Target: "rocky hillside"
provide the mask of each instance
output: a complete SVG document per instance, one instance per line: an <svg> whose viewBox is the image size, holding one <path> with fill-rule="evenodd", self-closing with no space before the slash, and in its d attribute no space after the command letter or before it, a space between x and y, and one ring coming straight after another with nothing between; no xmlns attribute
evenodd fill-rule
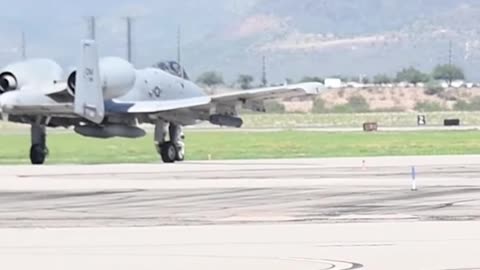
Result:
<svg viewBox="0 0 480 270"><path fill-rule="evenodd" d="M480 11L480 3L476 1L425 0L421 1L411 0L387 0L353 1L349 0L279 1L264 0L252 5L218 41L226 50L216 50L218 54L210 59L213 65L205 64L201 68L210 68L237 63L226 70L228 76L240 72L250 72L259 74L260 55L268 56L271 78L278 80L286 78L299 78L307 74L325 76L334 74L353 75L371 75L379 73L392 73L406 66L413 66L425 70L429 70L438 63L446 63L449 59L449 43L452 42L452 60L464 68L471 79L480 79L480 75L476 71L480 58L480 44L479 33L480 17L476 16Z"/></svg>

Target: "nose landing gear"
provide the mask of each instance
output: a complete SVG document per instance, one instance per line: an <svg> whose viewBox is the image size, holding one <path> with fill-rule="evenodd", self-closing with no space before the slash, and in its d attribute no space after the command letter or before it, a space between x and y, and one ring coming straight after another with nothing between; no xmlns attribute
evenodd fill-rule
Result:
<svg viewBox="0 0 480 270"><path fill-rule="evenodd" d="M37 124L31 124L31 141L32 145L30 149L30 160L33 165L41 165L45 163L46 158L48 155L48 149L46 145L46 126Z"/></svg>

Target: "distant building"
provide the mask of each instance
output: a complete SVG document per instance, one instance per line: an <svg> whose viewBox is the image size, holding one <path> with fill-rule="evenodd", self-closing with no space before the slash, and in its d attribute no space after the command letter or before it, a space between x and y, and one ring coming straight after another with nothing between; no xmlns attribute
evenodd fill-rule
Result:
<svg viewBox="0 0 480 270"><path fill-rule="evenodd" d="M450 84L446 81L440 81L440 83L441 87L446 89L451 87L453 88L457 88L468 87L469 85L468 83L463 80L454 80L456 81L452 81Z"/></svg>
<svg viewBox="0 0 480 270"><path fill-rule="evenodd" d="M349 82L345 85L347 85L347 87L356 88L364 88L365 86L365 84L356 82Z"/></svg>
<svg viewBox="0 0 480 270"><path fill-rule="evenodd" d="M407 88L414 87L415 85L408 82L400 82L396 85L399 87L403 88Z"/></svg>
<svg viewBox="0 0 480 270"><path fill-rule="evenodd" d="M449 88L449 86L448 82L442 81L440 84L442 88Z"/></svg>
<svg viewBox="0 0 480 270"><path fill-rule="evenodd" d="M326 78L325 81L325 87L327 88L331 88L335 89L340 88L343 86L341 79L335 78Z"/></svg>
<svg viewBox="0 0 480 270"><path fill-rule="evenodd" d="M455 80L457 81L453 81L451 84L452 87L455 88L460 88L464 86L465 86L465 81L461 80Z"/></svg>

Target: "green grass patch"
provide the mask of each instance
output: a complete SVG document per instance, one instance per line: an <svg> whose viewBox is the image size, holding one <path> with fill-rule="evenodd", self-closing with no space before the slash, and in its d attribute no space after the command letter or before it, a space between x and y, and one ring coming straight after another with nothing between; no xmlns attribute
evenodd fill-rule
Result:
<svg viewBox="0 0 480 270"><path fill-rule="evenodd" d="M480 132L467 131L435 132L399 132L365 133L329 133L292 131L256 133L242 132L223 132L219 131L203 132L187 131L187 160L206 160L210 156L214 159L244 159L289 158L337 157L376 156L433 155L449 155L480 154ZM120 139L103 140L86 138L74 134L64 133L51 133L48 138L50 153L48 164L68 163L83 164L116 163L145 163L158 162L159 158L153 146L153 139L150 135L145 138L136 140ZM28 154L30 145L29 135L12 135L0 135L0 164L29 164Z"/></svg>

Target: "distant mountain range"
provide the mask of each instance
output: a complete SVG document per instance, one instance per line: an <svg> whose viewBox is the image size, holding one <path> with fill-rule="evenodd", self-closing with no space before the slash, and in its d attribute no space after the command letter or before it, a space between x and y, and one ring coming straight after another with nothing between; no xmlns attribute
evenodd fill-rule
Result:
<svg viewBox="0 0 480 270"><path fill-rule="evenodd" d="M313 0L309 1L271 0L253 2L243 13L241 19L234 19L233 26L228 26L228 31L213 34L216 45L214 49L209 51L208 44L201 45L197 55L209 55L209 59L200 69L225 67L226 73L231 76L239 72L260 74L260 55L266 55L269 60L269 74L277 81L288 77L299 78L305 75L313 75L326 76L335 74L352 75L371 75L379 73L394 73L405 66L414 66L425 71L431 70L436 64L448 62L450 57L454 63L463 67L471 80L480 80L480 72L476 71L480 63L480 16L480 1L426 0L370 0L366 1L350 0ZM450 40L452 44L451 54L449 47Z"/></svg>
<svg viewBox="0 0 480 270"><path fill-rule="evenodd" d="M53 56L65 65L72 65L75 61L76 45L85 28L81 18L89 11L88 6L95 6L95 15L99 15L99 40L102 44L102 54L124 55L124 28L120 18L126 15L133 15L137 17L135 26L136 62L139 66L145 66L163 59L176 57L176 26L182 24L183 40L183 62L194 78L208 69L222 72L227 80L234 80L238 74L245 73L260 77L262 55L267 57L268 74L271 81L282 81L286 78L298 79L305 75L326 76L337 74L353 76L383 73L392 74L405 66L413 66L429 72L436 64L448 62L450 57L454 63L464 68L470 80L480 80L480 32L480 1L476 0L187 0L175 3L169 0L107 1L100 2L91 0L70 2L50 0L50 6L55 6L55 12L40 4L32 3L27 8L37 11L34 16L21 17L22 11L28 6L21 0L2 13L9 14L0 27L0 34L13 37L20 27L31 33L31 54ZM4 51L0 55L0 61L9 61L8 48L15 45L16 39L4 43ZM450 41L452 45L451 54L449 48Z"/></svg>

